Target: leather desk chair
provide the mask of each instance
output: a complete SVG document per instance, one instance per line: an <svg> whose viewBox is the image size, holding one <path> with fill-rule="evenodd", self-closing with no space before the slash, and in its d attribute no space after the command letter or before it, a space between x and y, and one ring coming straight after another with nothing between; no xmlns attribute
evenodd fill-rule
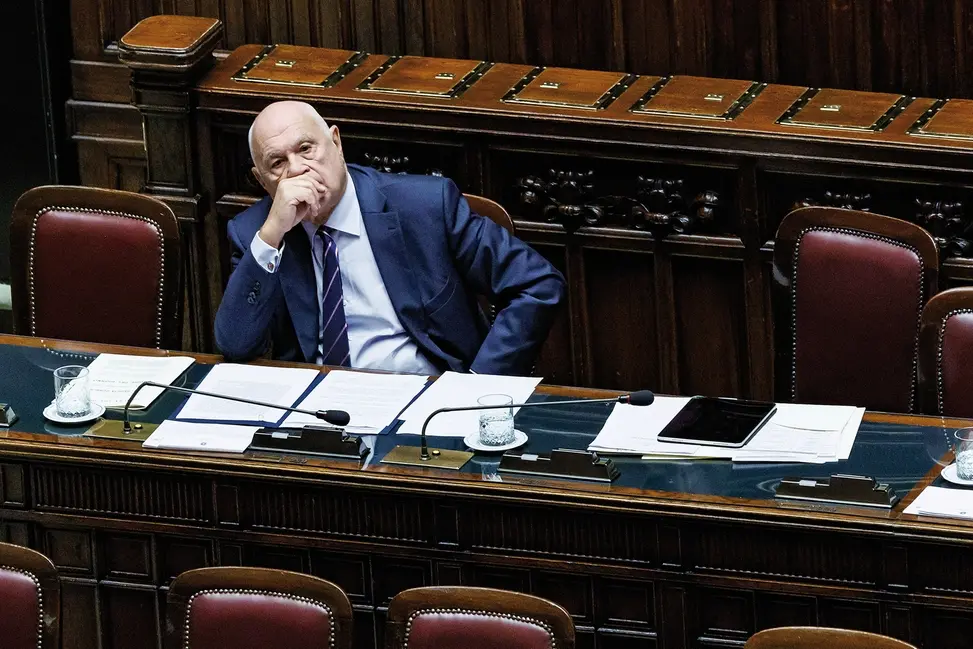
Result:
<svg viewBox="0 0 973 649"><path fill-rule="evenodd" d="M915 410L919 324L922 307L938 287L938 249L928 232L911 223L865 212L810 206L789 213L778 228L774 253L774 279L778 291L776 308L777 400L789 398L797 402L847 404L883 411L908 413Z"/></svg>
<svg viewBox="0 0 973 649"><path fill-rule="evenodd" d="M744 645L744 649L916 649L913 645L890 637L861 631L818 627L781 627L764 630L751 636Z"/></svg>
<svg viewBox="0 0 973 649"><path fill-rule="evenodd" d="M470 194L464 194L471 210L475 213L488 218L507 230L511 235L516 235L515 226L513 219L502 205L492 200L481 196Z"/></svg>
<svg viewBox="0 0 973 649"><path fill-rule="evenodd" d="M47 557L30 549L0 542L0 645L7 649L57 649L60 645L59 631L60 593L57 569Z"/></svg>
<svg viewBox="0 0 973 649"><path fill-rule="evenodd" d="M514 221L505 208L497 202L478 195L464 194L471 210L475 213L488 218L507 230L510 234L516 236ZM497 311L496 306L484 296L478 296L478 302L492 325L496 317Z"/></svg>
<svg viewBox="0 0 973 649"><path fill-rule="evenodd" d="M923 311L920 338L919 376L923 413L956 417L973 417L973 287L951 289L937 294L926 305Z"/></svg>
<svg viewBox="0 0 973 649"><path fill-rule="evenodd" d="M14 330L17 334L146 347L181 348L182 322L181 248L178 222L171 209L161 201L140 194L87 187L49 186L34 188L22 195L14 207L10 229Z"/></svg>
<svg viewBox="0 0 973 649"><path fill-rule="evenodd" d="M574 649L574 626L570 615L561 607L547 600L524 594L501 590L467 587L424 587L404 591L393 598L389 606L386 649Z"/></svg>
<svg viewBox="0 0 973 649"><path fill-rule="evenodd" d="M330 582L307 575L274 569L231 567L216 567L192 570L181 574L173 581L167 598L166 619L166 646L172 649L350 649L352 636L352 611L350 602L342 590Z"/></svg>

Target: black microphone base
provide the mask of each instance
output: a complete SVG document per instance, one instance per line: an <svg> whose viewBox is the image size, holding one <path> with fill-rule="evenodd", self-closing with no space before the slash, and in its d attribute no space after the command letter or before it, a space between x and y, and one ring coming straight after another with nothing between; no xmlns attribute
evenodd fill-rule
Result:
<svg viewBox="0 0 973 649"><path fill-rule="evenodd" d="M420 446L400 446L394 448L386 454L381 463L455 470L461 469L473 456L472 452L432 448L428 448L429 459L422 460Z"/></svg>
<svg viewBox="0 0 973 649"><path fill-rule="evenodd" d="M256 432L248 451L258 451L278 453L292 453L351 460L361 463L369 451L360 438L347 435L343 429L325 426L306 426L302 428L262 428Z"/></svg>

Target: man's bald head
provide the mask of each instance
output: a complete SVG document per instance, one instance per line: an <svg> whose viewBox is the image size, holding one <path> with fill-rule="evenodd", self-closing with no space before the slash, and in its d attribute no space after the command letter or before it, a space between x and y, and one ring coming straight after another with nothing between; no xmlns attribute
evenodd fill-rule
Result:
<svg viewBox="0 0 973 649"><path fill-rule="evenodd" d="M261 111L254 120L248 132L248 142L251 158L256 165L258 158L258 153L255 144L259 142L258 136L262 136L266 130L274 130L282 124L288 124L305 120L312 124L316 124L323 132L328 131L329 127L325 119L310 105L304 102L294 101L281 101L270 104Z"/></svg>
<svg viewBox="0 0 973 649"><path fill-rule="evenodd" d="M295 101L283 101L270 104L257 115L248 134L250 152L254 165L253 174L270 196L275 198L280 183L306 174L324 188L319 190L320 212L307 217L319 225L325 221L345 191L347 173L338 128L327 124L323 117L309 104Z"/></svg>

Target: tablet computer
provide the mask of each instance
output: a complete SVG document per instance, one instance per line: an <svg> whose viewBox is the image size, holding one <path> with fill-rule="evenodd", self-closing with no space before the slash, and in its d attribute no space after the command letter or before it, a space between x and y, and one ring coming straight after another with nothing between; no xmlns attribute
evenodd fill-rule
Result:
<svg viewBox="0 0 973 649"><path fill-rule="evenodd" d="M692 398L663 430L658 437L658 441L738 448L744 446L770 419L776 411L775 403L724 398L704 397L697 396Z"/></svg>

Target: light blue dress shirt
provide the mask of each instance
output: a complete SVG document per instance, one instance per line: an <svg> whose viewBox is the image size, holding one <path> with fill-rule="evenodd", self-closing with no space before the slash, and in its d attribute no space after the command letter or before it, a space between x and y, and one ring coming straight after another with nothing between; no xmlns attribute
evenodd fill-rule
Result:
<svg viewBox="0 0 973 649"><path fill-rule="evenodd" d="M354 182L348 173L345 192L326 223L337 246L350 352L350 363L352 368L377 369L407 373L434 374L439 373L418 348L411 336L406 332L396 314L374 256L363 221ZM319 305L323 300L324 241L316 235L317 227L306 221L301 224L310 240ZM276 273L285 245L278 250L267 244L256 234L251 243L250 250L259 265L269 273ZM318 348L314 361L320 365L323 354L321 338L324 322L319 308Z"/></svg>

